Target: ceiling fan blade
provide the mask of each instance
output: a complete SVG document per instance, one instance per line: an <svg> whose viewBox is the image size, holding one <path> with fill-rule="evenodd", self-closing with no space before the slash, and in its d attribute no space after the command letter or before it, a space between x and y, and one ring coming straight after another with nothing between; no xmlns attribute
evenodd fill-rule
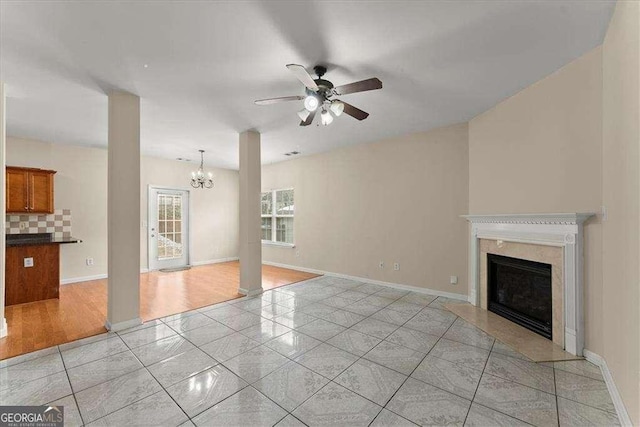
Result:
<svg viewBox="0 0 640 427"><path fill-rule="evenodd" d="M351 116L360 121L366 119L369 115L370 114L353 106L343 101L340 101L344 103L344 108L343 112L346 114Z"/></svg>
<svg viewBox="0 0 640 427"><path fill-rule="evenodd" d="M285 96L287 97L282 97L266 99L259 100L253 101L258 105L269 105L277 103L290 101L301 100L305 98L302 96Z"/></svg>
<svg viewBox="0 0 640 427"><path fill-rule="evenodd" d="M377 77L368 79L352 83L335 87L334 89L337 95L341 95L372 90L381 89L382 87L382 83Z"/></svg>
<svg viewBox="0 0 640 427"><path fill-rule="evenodd" d="M300 81L309 89L313 91L318 91L319 88L311 76L303 66L295 64L289 64L285 66L294 74L296 78Z"/></svg>
<svg viewBox="0 0 640 427"><path fill-rule="evenodd" d="M317 110L311 112L305 121L301 121L300 124L300 126L309 126L313 121Z"/></svg>

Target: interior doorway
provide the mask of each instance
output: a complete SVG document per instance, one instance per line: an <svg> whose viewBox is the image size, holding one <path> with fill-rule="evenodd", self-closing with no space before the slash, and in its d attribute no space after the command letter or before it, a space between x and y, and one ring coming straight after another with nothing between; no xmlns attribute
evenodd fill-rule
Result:
<svg viewBox="0 0 640 427"><path fill-rule="evenodd" d="M150 186L148 201L148 267L150 271L184 267L189 265L189 190L175 189Z"/></svg>

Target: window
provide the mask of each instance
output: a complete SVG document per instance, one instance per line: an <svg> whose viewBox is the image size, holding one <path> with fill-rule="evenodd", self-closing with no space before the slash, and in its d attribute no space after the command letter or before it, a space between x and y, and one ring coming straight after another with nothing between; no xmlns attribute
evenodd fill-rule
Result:
<svg viewBox="0 0 640 427"><path fill-rule="evenodd" d="M158 194L158 259L169 259L182 257L182 220L181 216L182 212L182 195Z"/></svg>
<svg viewBox="0 0 640 427"><path fill-rule="evenodd" d="M263 193L261 195L262 233L262 241L290 244L294 243L293 233L294 229L294 189L284 189L282 190L275 190Z"/></svg>

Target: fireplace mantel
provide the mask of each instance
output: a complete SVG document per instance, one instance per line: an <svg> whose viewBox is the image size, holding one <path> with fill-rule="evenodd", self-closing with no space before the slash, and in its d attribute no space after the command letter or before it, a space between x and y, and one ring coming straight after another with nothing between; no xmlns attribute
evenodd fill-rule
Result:
<svg viewBox="0 0 640 427"><path fill-rule="evenodd" d="M595 215L594 213L561 213L557 214L508 214L486 215L463 215L462 217L467 219L470 223L492 223L515 224L536 224L559 225L570 225L581 224L589 218Z"/></svg>
<svg viewBox="0 0 640 427"><path fill-rule="evenodd" d="M469 261L470 303L480 307L480 239L487 239L563 247L564 278L564 322L565 328L564 345L567 352L581 357L584 347L583 292L582 282L583 270L582 262L583 258L583 222L596 214L590 213L561 213L557 214L504 214L482 215L462 215L471 225Z"/></svg>

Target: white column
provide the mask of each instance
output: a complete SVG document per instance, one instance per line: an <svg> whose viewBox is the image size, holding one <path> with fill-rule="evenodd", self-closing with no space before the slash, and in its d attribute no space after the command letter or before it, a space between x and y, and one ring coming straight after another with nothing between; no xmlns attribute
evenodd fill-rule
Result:
<svg viewBox="0 0 640 427"><path fill-rule="evenodd" d="M480 266L479 259L480 247L480 242L477 234L477 230L474 224L471 224L470 242L469 251L469 295L468 302L477 307L481 306L479 285L480 281L479 272Z"/></svg>
<svg viewBox="0 0 640 427"><path fill-rule="evenodd" d="M109 113L108 122L108 292L107 329L117 331L140 324L139 310L140 302L140 137L140 100L138 96L124 92L112 92L108 98Z"/></svg>
<svg viewBox="0 0 640 427"><path fill-rule="evenodd" d="M6 157L6 100L4 83L0 80L0 205L3 216L3 221L2 232L0 235L0 258L2 261L0 271L0 338L6 336L8 331L5 315L5 255L5 229L4 224L6 213L5 175Z"/></svg>
<svg viewBox="0 0 640 427"><path fill-rule="evenodd" d="M261 208L260 204L261 182L260 133L252 131L247 131L239 134L239 221L240 225L239 238L240 280L239 293L250 296L262 293L262 270L261 251Z"/></svg>

